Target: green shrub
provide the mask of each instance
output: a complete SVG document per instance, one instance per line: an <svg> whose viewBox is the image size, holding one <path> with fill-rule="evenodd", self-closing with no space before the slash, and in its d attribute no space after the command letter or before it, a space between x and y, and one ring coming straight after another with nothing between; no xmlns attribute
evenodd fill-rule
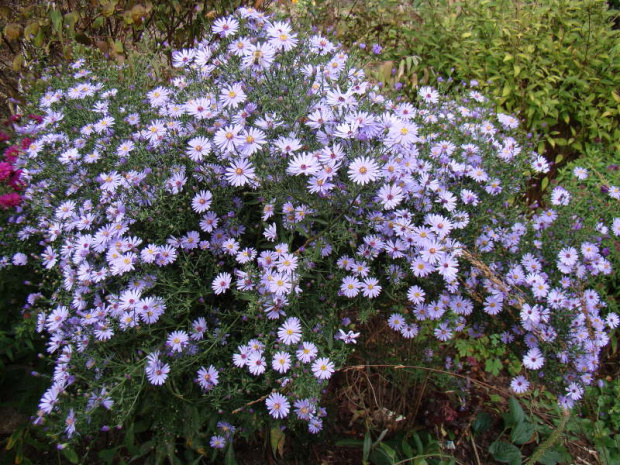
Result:
<svg viewBox="0 0 620 465"><path fill-rule="evenodd" d="M476 80L496 97L498 103L504 110L519 114L529 128L543 133L543 140L552 162L560 154L568 158L576 158L594 143L607 142L616 150L620 147L619 109L620 63L617 56L620 51L619 31L612 29L613 13L608 10L606 2L599 0L547 0L543 2L508 1L503 0L475 1L466 0L454 3L435 2L422 5L420 12L424 22L421 26L409 31L406 52L420 56L421 60L415 72L428 68L438 76L450 76L457 80Z"/></svg>

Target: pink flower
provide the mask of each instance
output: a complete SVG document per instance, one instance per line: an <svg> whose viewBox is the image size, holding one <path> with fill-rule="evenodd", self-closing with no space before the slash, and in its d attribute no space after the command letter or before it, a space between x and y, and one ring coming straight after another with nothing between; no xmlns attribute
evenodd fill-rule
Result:
<svg viewBox="0 0 620 465"><path fill-rule="evenodd" d="M15 193L9 193L1 195L0 196L0 207L1 207L5 209L19 205L21 202L21 198L19 194Z"/></svg>
<svg viewBox="0 0 620 465"><path fill-rule="evenodd" d="M13 168L11 164L7 162L0 162L0 181L7 179L11 174L13 170Z"/></svg>

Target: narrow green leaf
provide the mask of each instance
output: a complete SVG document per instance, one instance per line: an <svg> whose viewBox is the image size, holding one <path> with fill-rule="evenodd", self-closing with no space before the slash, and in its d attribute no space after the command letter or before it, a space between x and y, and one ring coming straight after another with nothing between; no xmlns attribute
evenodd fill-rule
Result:
<svg viewBox="0 0 620 465"><path fill-rule="evenodd" d="M393 462L396 458L396 452L392 447L385 443L381 443L380 446L380 447L392 460Z"/></svg>
<svg viewBox="0 0 620 465"><path fill-rule="evenodd" d="M359 439L341 439L343 440L336 441L335 445L338 447L362 447L364 443L364 441Z"/></svg>
<svg viewBox="0 0 620 465"><path fill-rule="evenodd" d="M382 442L381 447L373 450L370 456L370 462L374 465L394 465L396 462L395 455L395 451L391 447L386 445ZM390 452L387 451L390 450L394 455L394 457L390 456Z"/></svg>
<svg viewBox="0 0 620 465"><path fill-rule="evenodd" d="M370 433L370 431L367 431L365 435L363 446L363 460L364 462L368 462L370 455L372 443L372 439Z"/></svg>
<svg viewBox="0 0 620 465"><path fill-rule="evenodd" d="M231 440L228 446L225 457L225 465L236 465L237 463L235 457L233 445Z"/></svg>
<svg viewBox="0 0 620 465"><path fill-rule="evenodd" d="M510 426L515 426L521 423L525 420L525 414L521 406L517 400L513 396L509 400L509 409L510 415L513 420L513 424Z"/></svg>
<svg viewBox="0 0 620 465"><path fill-rule="evenodd" d="M414 454L412 449L410 445L404 437L401 443L401 448L403 452L407 458L413 457Z"/></svg>
<svg viewBox="0 0 620 465"><path fill-rule="evenodd" d="M283 453L284 444L285 440L285 435L283 431L278 427L272 427L270 434L270 442L272 450L274 456L280 455L280 457Z"/></svg>
<svg viewBox="0 0 620 465"><path fill-rule="evenodd" d="M67 460L73 464L78 464L79 460L77 453L72 449L66 446L63 450L62 448L63 454Z"/></svg>
<svg viewBox="0 0 620 465"><path fill-rule="evenodd" d="M50 18L52 22L53 30L59 35L63 34L62 33L62 21L63 17L61 12L57 10L51 10L49 14Z"/></svg>

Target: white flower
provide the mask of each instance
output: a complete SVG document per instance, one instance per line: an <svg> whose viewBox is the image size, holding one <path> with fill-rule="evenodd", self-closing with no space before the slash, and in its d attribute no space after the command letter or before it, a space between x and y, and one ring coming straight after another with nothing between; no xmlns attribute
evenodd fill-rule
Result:
<svg viewBox="0 0 620 465"><path fill-rule="evenodd" d="M319 379L329 379L334 372L334 364L327 358L318 358L312 365L312 370L315 377Z"/></svg>
<svg viewBox="0 0 620 465"><path fill-rule="evenodd" d="M521 394L529 390L530 384L528 380L523 376L517 376L513 378L510 384L511 389L517 394Z"/></svg>
<svg viewBox="0 0 620 465"><path fill-rule="evenodd" d="M343 278L340 290L346 297L353 298L358 294L360 289L362 285L355 277L347 276Z"/></svg>
<svg viewBox="0 0 620 465"><path fill-rule="evenodd" d="M220 99L222 104L225 108L230 107L234 109L240 104L244 102L248 98L243 90L241 83L235 83L230 86L224 88L220 95Z"/></svg>
<svg viewBox="0 0 620 465"><path fill-rule="evenodd" d="M212 195L210 191L203 190L194 196L192 203L192 209L198 213L202 213L208 211L212 201Z"/></svg>
<svg viewBox="0 0 620 465"><path fill-rule="evenodd" d="M544 365L545 359L542 354L538 348L531 348L523 358L523 363L526 368L533 370L538 370Z"/></svg>
<svg viewBox="0 0 620 465"><path fill-rule="evenodd" d="M218 34L225 38L235 35L239 28L239 22L235 19L230 16L228 17L220 18L215 21L212 27L213 34Z"/></svg>
<svg viewBox="0 0 620 465"><path fill-rule="evenodd" d="M212 283L212 288L215 294L221 294L225 292L229 289L232 280L232 276L228 273L225 272L218 274Z"/></svg>
<svg viewBox="0 0 620 465"><path fill-rule="evenodd" d="M255 173L254 168L248 160L237 160L230 165L226 170L226 178L229 183L236 187L242 186L246 184L252 184L255 178Z"/></svg>
<svg viewBox="0 0 620 465"><path fill-rule="evenodd" d="M275 354L273 358L272 364L272 368L280 373L286 373L290 369L291 363L291 358L289 353L281 351Z"/></svg>
<svg viewBox="0 0 620 465"><path fill-rule="evenodd" d="M287 345L294 344L298 343L301 339L301 333L302 331L301 324L298 318L292 317L285 321L283 325L279 328L278 333L278 337L283 343Z"/></svg>
<svg viewBox="0 0 620 465"><path fill-rule="evenodd" d="M382 176L378 165L375 161L368 157L358 157L350 163L348 173L349 177L354 183L363 185L376 180Z"/></svg>
<svg viewBox="0 0 620 465"><path fill-rule="evenodd" d="M578 166L573 169L573 174L576 178L580 180L584 180L588 178L589 175L587 169Z"/></svg>
<svg viewBox="0 0 620 465"><path fill-rule="evenodd" d="M431 87L428 86L424 86L419 89L418 93L421 98L428 104L430 104L428 103L434 104L438 102L439 94L436 90Z"/></svg>
<svg viewBox="0 0 620 465"><path fill-rule="evenodd" d="M173 352L182 352L184 348L187 344L189 340L187 333L183 331L175 331L169 335L167 341L167 345L171 348Z"/></svg>
<svg viewBox="0 0 620 465"><path fill-rule="evenodd" d="M266 363L265 359L262 354L262 352L254 352L248 356L248 359L246 364L251 374L255 375L259 375L265 372L266 368Z"/></svg>
<svg viewBox="0 0 620 465"><path fill-rule="evenodd" d="M316 356L318 352L317 348L313 343L309 342L303 342L301 348L296 351L296 355L297 359L304 363L308 363L313 360Z"/></svg>

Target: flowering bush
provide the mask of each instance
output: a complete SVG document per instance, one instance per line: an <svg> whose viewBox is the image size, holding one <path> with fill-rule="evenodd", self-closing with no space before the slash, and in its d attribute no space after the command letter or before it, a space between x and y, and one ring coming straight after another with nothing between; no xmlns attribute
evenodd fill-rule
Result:
<svg viewBox="0 0 620 465"><path fill-rule="evenodd" d="M2 262L41 267L41 289L28 298L29 311L38 313L38 331L48 333L48 352L56 364L50 386L42 397L36 423L45 423L59 439L121 424L130 414L150 415L150 428L181 432L198 444L206 433L213 448L224 448L240 425L247 431L270 422L304 425L312 434L321 430L326 411L320 405L322 391L359 340L356 323L379 314L406 339L436 340L447 346L461 334L498 333L522 361L522 373L510 383L515 393L523 392L542 379L566 407L578 400L597 369L599 351L608 341L607 328L618 326L616 314L603 315L604 299L587 284L611 270L589 232L572 226L569 191L557 186L548 207L526 212L518 204L526 180L524 173L549 169L544 158L530 151L514 117L493 113L486 99L474 90L448 97L429 87L421 88L417 102L393 101L379 94L348 54L320 35L301 37L287 24L246 8L235 14L215 21L211 38L173 55L175 73L170 86L151 81L147 70L138 66L130 84L119 82L119 71L102 65L90 69L83 59L49 77L49 87L39 100L44 121L21 128L35 138L19 161L26 183L24 207L12 217L15 233L4 238L15 251ZM598 226L599 234L620 234L620 219Z"/></svg>

